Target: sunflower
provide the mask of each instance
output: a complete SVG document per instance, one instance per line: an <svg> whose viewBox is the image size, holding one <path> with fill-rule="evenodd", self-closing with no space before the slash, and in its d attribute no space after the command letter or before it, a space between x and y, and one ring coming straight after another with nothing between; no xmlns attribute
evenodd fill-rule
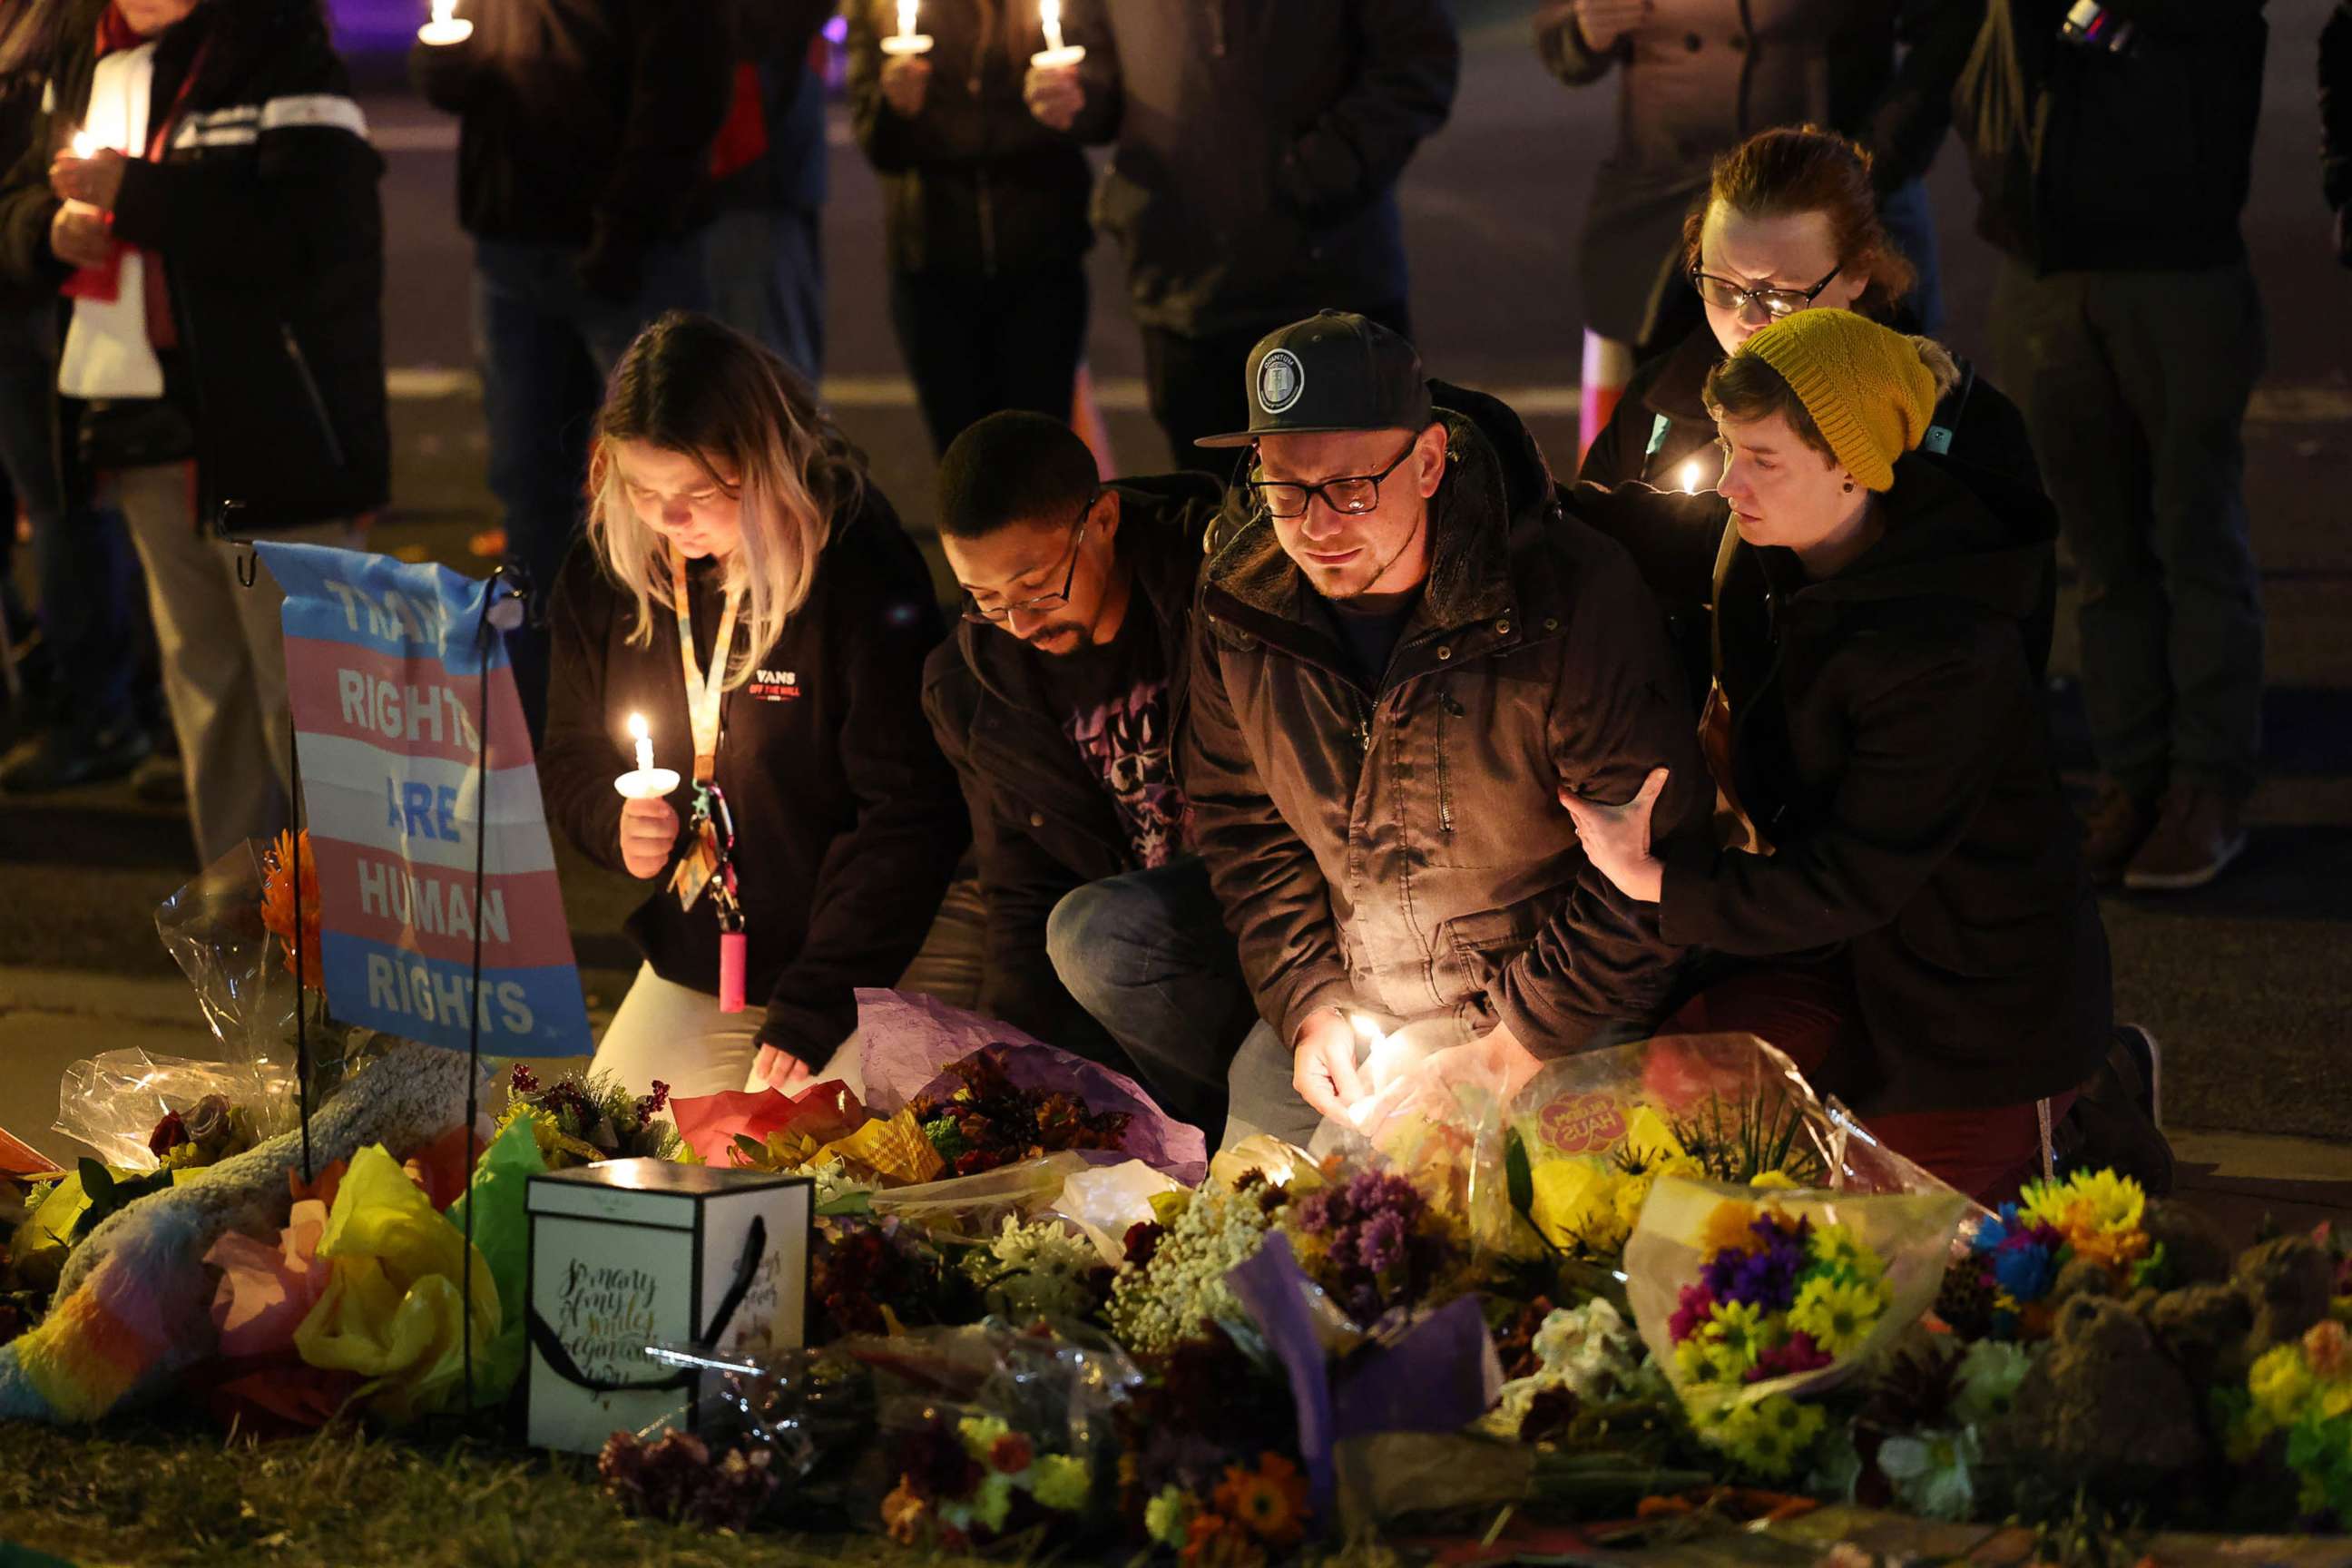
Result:
<svg viewBox="0 0 2352 1568"><path fill-rule="evenodd" d="M1818 1345L1833 1355L1843 1355L1861 1347L1884 1312L1885 1298L1879 1287L1820 1276L1803 1285L1789 1315L1790 1327L1811 1333Z"/></svg>
<svg viewBox="0 0 2352 1568"><path fill-rule="evenodd" d="M297 889L288 868L299 865L301 964L301 984L306 989L323 990L323 971L320 931L320 891L315 858L307 828L298 837L283 830L265 855L261 916L266 928L286 947L285 966L289 973L295 972Z"/></svg>
<svg viewBox="0 0 2352 1568"><path fill-rule="evenodd" d="M1216 1489L1213 1500L1218 1510L1270 1545L1288 1545L1303 1538L1307 1505L1307 1484L1295 1464L1278 1454L1265 1452L1254 1470L1236 1465L1226 1467L1224 1480Z"/></svg>

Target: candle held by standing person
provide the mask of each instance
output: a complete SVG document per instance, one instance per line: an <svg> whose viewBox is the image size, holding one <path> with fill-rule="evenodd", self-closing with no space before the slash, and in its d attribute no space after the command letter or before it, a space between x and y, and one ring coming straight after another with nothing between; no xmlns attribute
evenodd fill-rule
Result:
<svg viewBox="0 0 2352 1568"><path fill-rule="evenodd" d="M655 767L648 725L641 713L630 713L625 724L635 744L635 769L615 778L614 787L624 797L635 800L662 799L677 788L681 778L675 770Z"/></svg>
<svg viewBox="0 0 2352 1568"><path fill-rule="evenodd" d="M897 32L880 40L883 53L895 58L928 53L934 45L929 36L915 32L919 0L896 0Z"/></svg>
<svg viewBox="0 0 2352 1568"><path fill-rule="evenodd" d="M1030 62L1033 67L1043 69L1051 69L1076 66L1085 58L1087 51L1082 46L1066 46L1061 23L1059 0L1040 0L1040 21L1046 47L1044 50L1032 55Z"/></svg>
<svg viewBox="0 0 2352 1568"><path fill-rule="evenodd" d="M473 25L470 21L454 16L456 0L432 0L431 19L420 27L418 37L420 42L431 47L449 47L466 42L472 36Z"/></svg>

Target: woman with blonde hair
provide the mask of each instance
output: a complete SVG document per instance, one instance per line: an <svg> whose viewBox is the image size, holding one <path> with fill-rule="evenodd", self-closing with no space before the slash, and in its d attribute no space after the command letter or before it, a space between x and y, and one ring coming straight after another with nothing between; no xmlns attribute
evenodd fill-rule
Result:
<svg viewBox="0 0 2352 1568"><path fill-rule="evenodd" d="M1702 950L1710 980L1667 1026L1682 1032L1752 1032L1783 1048L1821 1088L1852 1103L1884 1141L1969 1194L1995 1202L2038 1171L2052 1132L2084 1090L2111 1157L2161 1189L2170 1157L2152 1125L2126 1126L2131 1088L2105 1077L2114 1040L2107 942L2076 847L2079 832L2056 773L2030 643L2055 540L2055 514L2040 492L1920 448L1936 407L1959 374L1948 352L1843 310L1790 314L1750 336L1705 382L1720 449L1718 495L1579 486L1574 509L1632 544L1648 577L1712 602L1715 682L1701 738L1719 804L1717 841L1651 851L1648 821L1663 773L1623 806L1563 795L1592 864L1627 897L1655 904L1666 940Z"/></svg>
<svg viewBox="0 0 2352 1568"><path fill-rule="evenodd" d="M540 767L548 814L589 858L656 885L626 926L646 962L600 1044L594 1066L642 1094L657 1079L682 1095L811 1082L855 1028L855 989L893 984L920 945L967 836L957 786L919 710L920 668L943 628L926 567L854 450L814 404L804 384L771 353L707 318L673 312L646 330L618 363L593 437L587 537L568 560L553 595L550 722ZM664 798L624 798L614 781L633 769L636 719L681 783Z"/></svg>

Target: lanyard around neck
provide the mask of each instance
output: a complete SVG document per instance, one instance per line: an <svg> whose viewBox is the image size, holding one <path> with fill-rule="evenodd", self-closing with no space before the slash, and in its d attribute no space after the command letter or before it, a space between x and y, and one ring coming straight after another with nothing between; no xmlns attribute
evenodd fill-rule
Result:
<svg viewBox="0 0 2352 1568"><path fill-rule="evenodd" d="M740 605L740 595L728 590L708 673L704 672L697 658L692 626L692 609L685 559L674 543L669 551L675 615L677 624L683 675L695 753L693 779L697 784L709 784L714 778L725 675Z"/></svg>

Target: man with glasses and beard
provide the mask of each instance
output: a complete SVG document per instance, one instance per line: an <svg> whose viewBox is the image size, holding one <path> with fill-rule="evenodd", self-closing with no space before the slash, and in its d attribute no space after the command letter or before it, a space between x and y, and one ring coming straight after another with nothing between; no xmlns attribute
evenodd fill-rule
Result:
<svg viewBox="0 0 2352 1568"><path fill-rule="evenodd" d="M1168 1110L1213 1129L1223 1115L1227 1062L1255 1015L1192 842L1191 816L1172 743L1183 701L1191 604L1205 532L1220 506L1221 488L1208 476L1189 473L1103 484L1087 446L1064 423L1034 413L1005 411L969 426L944 454L940 480L942 548L964 591L961 624L926 665L924 703L941 749L956 767L970 807L986 916L982 1010L1055 1043L1118 1065L1122 1055Z"/></svg>
<svg viewBox="0 0 2352 1568"><path fill-rule="evenodd" d="M1225 1146L1263 1131L1304 1142L1323 1117L1349 1119L1382 1090L1382 1070L1410 1047L1366 1053L1368 1041L1408 1026L1440 1076L1474 1072L1513 1090L1547 1058L1637 1037L1666 1009L1683 966L1647 908L1625 899L1591 867L1558 800L1563 786L1591 801L1627 802L1654 767L1670 769L1654 819L1661 843L1708 831L1709 811L1689 708L1654 600L1619 546L1566 516L1539 449L1517 416L1494 398L1426 380L1412 345L1362 316L1327 311L1262 339L1247 362L1251 428L1203 444L1253 447L1202 576L1181 761L1197 838L1261 1016L1234 1061Z"/></svg>

